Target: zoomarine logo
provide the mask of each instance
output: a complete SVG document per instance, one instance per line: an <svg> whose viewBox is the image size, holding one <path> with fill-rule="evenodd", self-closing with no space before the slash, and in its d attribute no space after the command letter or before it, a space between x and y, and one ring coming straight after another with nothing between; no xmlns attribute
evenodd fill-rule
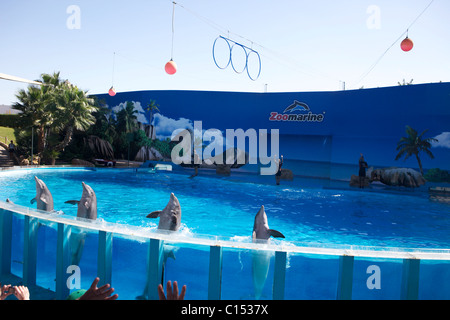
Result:
<svg viewBox="0 0 450 320"><path fill-rule="evenodd" d="M315 114L311 112L309 106L305 103L294 100L294 102L290 105L281 113L275 112L271 112L270 115L269 121L279 121L300 122L322 122L325 116L325 112L319 114ZM295 111L300 111L303 113L292 113Z"/></svg>

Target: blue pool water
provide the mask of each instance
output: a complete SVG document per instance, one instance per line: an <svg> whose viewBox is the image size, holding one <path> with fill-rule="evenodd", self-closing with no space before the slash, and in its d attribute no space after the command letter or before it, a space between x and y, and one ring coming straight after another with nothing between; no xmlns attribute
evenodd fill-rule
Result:
<svg viewBox="0 0 450 320"><path fill-rule="evenodd" d="M261 205L265 205L270 227L283 233L286 237L285 241L291 242L331 244L420 248L450 248L450 204L430 201L426 192L393 193L383 192L368 192L358 189L325 189L316 181L303 180L291 182L283 181L279 187L275 185L273 177L255 183L257 178L235 175L231 177L199 176L189 180L189 174L171 173L152 174L126 169L100 169L96 171L86 170L42 170L37 173L28 170L2 173L0 177L0 194L18 204L31 207L30 201L35 195L34 174L45 182L52 193L56 210L60 210L69 215L76 215L77 207L63 202L70 200L80 200L82 191L81 180L91 186L96 193L98 204L98 217L107 221L156 229L158 221L144 217L150 212L163 209L167 203L171 192L178 196L182 209L182 231L194 234L234 237L238 240L250 240L254 218Z"/></svg>
<svg viewBox="0 0 450 320"><path fill-rule="evenodd" d="M250 241L254 218L261 205L265 205L270 227L283 233L287 238L273 240L291 245L329 246L350 245L419 248L450 248L449 232L450 228L449 205L429 200L427 193L422 191L394 191L350 189L347 183L331 184L321 180L295 178L292 182L282 181L280 186L276 186L273 177L261 177L238 174L227 177L203 174L189 180L190 173L163 173L151 174L130 169L99 169L95 171L79 169L34 170L8 171L0 173L0 194L17 204L32 207L30 201L35 195L34 174L45 182L53 195L56 210L61 210L67 215L76 216L76 206L63 203L68 200L80 200L82 191L81 180L96 190L98 204L98 218L107 221L155 229L158 221L144 217L152 211L164 208L172 191L178 198L182 208L182 225L180 232L191 236L208 235L230 238L236 241ZM335 299L339 257L330 256L289 254L286 275L286 299ZM146 263L148 244L114 237L113 250L113 284L121 299L133 299L142 293L146 279ZM357 258L355 262L354 297L364 299L398 299L402 269L401 260L389 260ZM209 257L208 249L182 244L176 247L176 260L169 259L166 266L166 279L172 279L188 285L188 299L206 299ZM252 299L253 290L252 275L252 254L247 250L224 250L222 299ZM420 299L450 298L450 287L437 287L433 283L450 283L450 262L421 263L421 284ZM39 232L38 262L38 284L51 289L54 284L55 247L56 230L44 227ZM82 271L82 286L87 287L96 275L97 234L90 234L87 239L80 267ZM23 221L14 219L13 272L21 274L23 236ZM367 267L376 263L383 271L383 290L367 290ZM272 263L262 298L271 299Z"/></svg>

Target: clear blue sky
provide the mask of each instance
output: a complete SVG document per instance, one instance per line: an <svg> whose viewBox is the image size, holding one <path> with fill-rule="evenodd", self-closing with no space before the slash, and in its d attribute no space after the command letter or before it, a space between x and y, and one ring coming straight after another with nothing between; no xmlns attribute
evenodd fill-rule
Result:
<svg viewBox="0 0 450 320"><path fill-rule="evenodd" d="M290 91L318 91L341 90L341 81L346 81L346 89L354 89L397 85L398 81L414 79L414 83L450 81L450 64L448 56L450 49L450 0L436 0L410 29L408 34L416 46L410 53L400 51L400 41L394 45L370 74L360 81L361 77L382 54L406 29L431 1L429 0L308 0L179 0L175 10L174 60L178 65L178 71L173 77L164 73L164 66L171 56L172 2L168 0L133 0L129 1L81 0L1 0L0 5L0 27L1 33L0 72L33 80L38 79L41 73L61 72L61 77L92 93L106 93L112 83L113 67L113 53L116 51L114 85L118 92L138 90L203 90L263 92L266 83L269 92ZM261 77L256 81L251 81L246 74L235 74L231 68L219 70L212 60L212 48L214 41L220 34L227 36L229 30L229 37L258 51L262 59ZM0 104L10 104L15 101L15 93L26 84L0 80ZM69 29L66 22L73 15L66 11L71 4L80 8L80 29ZM236 64L240 65L239 57L236 53ZM250 60L252 71L256 61ZM238 36L250 39L252 43Z"/></svg>

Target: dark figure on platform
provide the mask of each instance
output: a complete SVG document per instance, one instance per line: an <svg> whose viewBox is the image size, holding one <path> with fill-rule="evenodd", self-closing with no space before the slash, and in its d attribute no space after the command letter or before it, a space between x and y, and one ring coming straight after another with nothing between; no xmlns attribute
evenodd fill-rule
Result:
<svg viewBox="0 0 450 320"><path fill-rule="evenodd" d="M8 149L10 156L11 161L13 159L13 155L15 152L15 146L12 140L11 139L11 143L8 145Z"/></svg>
<svg viewBox="0 0 450 320"><path fill-rule="evenodd" d="M368 164L367 163L364 159L362 152L360 155L359 162L359 188L364 188L365 181L366 175L366 168L368 168Z"/></svg>
<svg viewBox="0 0 450 320"><path fill-rule="evenodd" d="M276 175L275 174L276 180L276 184L278 185L280 184L281 176L281 171L283 163L283 155L281 155L281 157L278 161L278 169Z"/></svg>

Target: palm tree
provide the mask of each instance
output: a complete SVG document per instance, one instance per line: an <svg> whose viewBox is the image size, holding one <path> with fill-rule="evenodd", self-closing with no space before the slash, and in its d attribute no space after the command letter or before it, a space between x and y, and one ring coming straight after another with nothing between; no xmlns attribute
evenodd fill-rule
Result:
<svg viewBox="0 0 450 320"><path fill-rule="evenodd" d="M26 90L20 89L16 95L16 98L20 101L13 105L13 108L21 111L19 116L25 128L36 127L38 138L37 149L38 147L38 154L41 154L47 146L47 138L55 120L55 116L54 111L56 99L56 90L62 81L59 77L60 73L56 71L53 75L47 74L42 74L41 76L42 80L36 80L45 84L37 87L31 84Z"/></svg>
<svg viewBox="0 0 450 320"><path fill-rule="evenodd" d="M96 119L96 122L89 134L94 135L106 140L112 144L114 140L116 140L118 136L114 119L111 115L112 114L112 110L103 105L97 100L96 105L98 106L98 110L93 114Z"/></svg>
<svg viewBox="0 0 450 320"><path fill-rule="evenodd" d="M122 110L118 112L117 117L117 124L120 132L131 133L135 131L137 127L137 118L136 114L138 114L138 110L135 110L134 105L132 102L128 101L126 105Z"/></svg>
<svg viewBox="0 0 450 320"><path fill-rule="evenodd" d="M37 148L39 154L43 151L46 145L46 133L52 122L53 118L45 102L45 99L43 91L40 87L33 86L29 86L27 90L21 89L16 95L18 102L14 103L13 108L20 111L19 117L22 123L24 128L28 128L35 127L37 132L38 139Z"/></svg>
<svg viewBox="0 0 450 320"><path fill-rule="evenodd" d="M401 138L397 144L397 148L395 149L399 151L395 159L396 161L403 156L405 156L405 160L414 154L417 159L421 174L423 175L423 170L421 161L418 154L422 151L424 152L433 159L434 157L432 153L429 149L431 148L431 142L437 142L438 140L433 138L429 138L423 139L423 136L428 130L423 131L419 136L417 131L410 127L411 126L406 126L406 132L407 136Z"/></svg>
<svg viewBox="0 0 450 320"><path fill-rule="evenodd" d="M73 85L67 81L66 81L57 87L57 93L55 96L55 115L54 128L64 132L64 140L53 149L56 151L60 151L67 147L72 140L74 129L81 131L86 131L90 126L94 124L96 120L93 113L97 111L98 109L95 105L94 99L87 96L87 92L80 90L77 86Z"/></svg>
<svg viewBox="0 0 450 320"><path fill-rule="evenodd" d="M154 100L150 100L150 103L148 104L147 111L150 111L149 122L149 123L151 130L150 134L150 138L153 139L153 131L154 127L152 125L153 115L154 111L160 112L159 107L158 109L159 105L155 103L157 102Z"/></svg>

